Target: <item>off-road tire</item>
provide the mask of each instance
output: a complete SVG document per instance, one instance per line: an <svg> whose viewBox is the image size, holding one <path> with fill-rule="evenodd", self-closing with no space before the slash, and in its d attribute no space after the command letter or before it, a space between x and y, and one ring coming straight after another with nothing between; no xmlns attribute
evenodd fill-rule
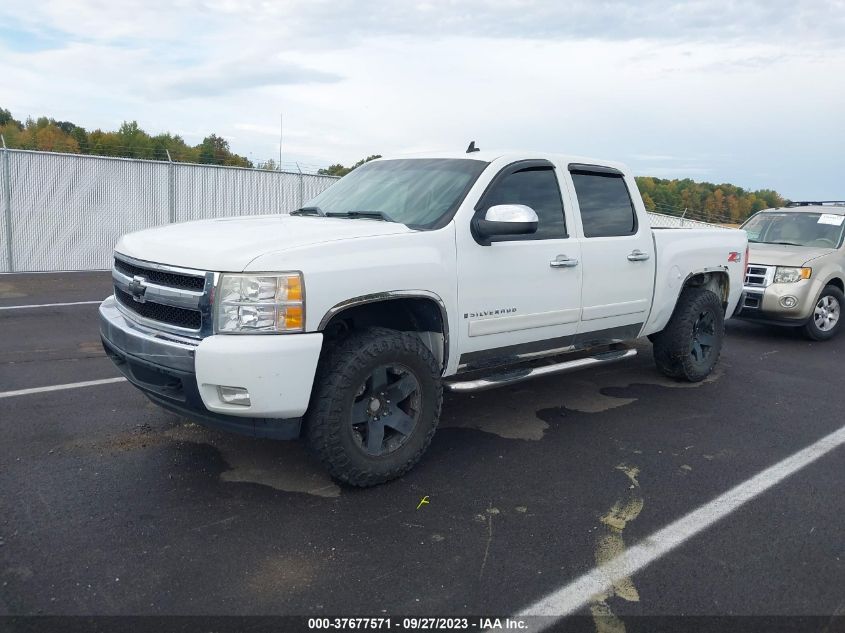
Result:
<svg viewBox="0 0 845 633"><path fill-rule="evenodd" d="M439 367L431 352L417 335L384 328L372 328L353 333L341 342L325 351L318 366L310 407L305 420L308 446L332 476L340 482L357 487L370 487L400 477L416 464L430 444L439 421L442 402L442 390ZM420 410L416 424L404 443L391 453L379 456L367 454L361 445L355 443L350 410L360 387L375 367L396 362L408 369L418 381Z"/></svg>
<svg viewBox="0 0 845 633"><path fill-rule="evenodd" d="M822 341L831 339L838 334L842 327L843 313L845 310L845 296L841 290L835 286L829 285L823 289L814 306L813 311L807 323L802 328L804 335L808 338L815 341ZM832 329L828 330L823 330L818 327L815 321L815 312L817 305L826 297L830 297L838 303L838 319Z"/></svg>
<svg viewBox="0 0 845 633"><path fill-rule="evenodd" d="M720 299L711 291L698 287L688 287L682 291L673 314L664 330L653 337L653 353L655 362L659 370L668 377L697 383L709 375L719 358L724 337L724 310ZM704 346L699 340L704 334L699 335L696 330L703 322L713 331L706 333L708 344L706 354L702 357Z"/></svg>

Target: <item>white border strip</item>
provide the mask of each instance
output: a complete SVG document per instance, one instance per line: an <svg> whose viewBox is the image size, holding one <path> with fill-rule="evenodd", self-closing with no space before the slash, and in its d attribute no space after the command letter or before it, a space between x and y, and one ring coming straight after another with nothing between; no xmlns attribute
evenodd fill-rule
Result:
<svg viewBox="0 0 845 633"><path fill-rule="evenodd" d="M127 379L123 377L116 377L114 378L102 379L42 387L33 388L4 392L0 392L0 399L5 398L64 390L123 382Z"/></svg>
<svg viewBox="0 0 845 633"><path fill-rule="evenodd" d="M70 302L62 303L40 304L5 306L0 306L0 310L30 309L35 308L55 307L98 304L104 300L95 300L93 301Z"/></svg>
<svg viewBox="0 0 845 633"><path fill-rule="evenodd" d="M552 626L560 619L576 612L588 604L592 596L608 590L616 580L633 575L725 517L790 476L845 443L845 426L777 463L660 530L601 567L597 567L524 609L514 617L547 616L553 619L529 621L529 629L539 631Z"/></svg>

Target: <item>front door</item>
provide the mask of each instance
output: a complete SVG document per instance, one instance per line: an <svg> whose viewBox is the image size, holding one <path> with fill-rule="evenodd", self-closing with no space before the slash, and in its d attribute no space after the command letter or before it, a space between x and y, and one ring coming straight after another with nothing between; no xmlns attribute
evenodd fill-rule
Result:
<svg viewBox="0 0 845 633"><path fill-rule="evenodd" d="M531 207L539 217L538 230L533 234L500 238L485 247L472 236L469 224L457 227L459 334L461 354L458 370L468 370L528 358L557 349L563 350L572 345L579 321L582 273L580 242L570 235L559 183L559 174L552 163L542 160L516 162L506 167L493 179L476 207L476 214L481 218L491 206L502 204L519 204Z"/></svg>

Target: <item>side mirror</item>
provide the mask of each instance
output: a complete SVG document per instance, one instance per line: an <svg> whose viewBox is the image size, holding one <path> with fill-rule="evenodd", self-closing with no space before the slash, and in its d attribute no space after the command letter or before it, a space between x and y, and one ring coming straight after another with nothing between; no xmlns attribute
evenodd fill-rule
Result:
<svg viewBox="0 0 845 633"><path fill-rule="evenodd" d="M485 214L484 219L474 218L472 222L472 228L475 235L483 245L490 245L491 239L500 236L524 235L536 233L538 226L538 216L532 208L525 205L513 204L504 204L490 207Z"/></svg>

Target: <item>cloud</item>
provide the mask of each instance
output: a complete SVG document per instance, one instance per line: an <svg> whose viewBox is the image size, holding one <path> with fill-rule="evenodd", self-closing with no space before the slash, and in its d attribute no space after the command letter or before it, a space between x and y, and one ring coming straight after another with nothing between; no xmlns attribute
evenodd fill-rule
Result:
<svg viewBox="0 0 845 633"><path fill-rule="evenodd" d="M637 39L763 42L793 40L807 47L843 45L841 34L845 29L845 14L840 0L753 0L739 3L732 0L641 0L633 4L609 0L571 0L567 2L524 0L431 0L424 2L385 0L370 0L365 4L352 0L289 0L281 3L262 0L186 0L176 3L166 0L123 0L117 3L100 0L58 0L34 4L28 0L5 0L1 13L34 30L50 28L66 32L69 37L93 38L102 41L167 41L176 46L187 31L195 39L216 31L240 34L245 42L250 32L260 39L270 34L278 44L322 49L351 46L368 38L385 36L442 37L501 37L534 40L571 39L631 40Z"/></svg>
<svg viewBox="0 0 845 633"><path fill-rule="evenodd" d="M464 148L473 138L485 149L529 149L629 160L638 173L712 178L750 187L773 187L792 197L840 197L845 133L840 121L845 101L845 50L843 1L727 0L643 0L634 4L607 0L534 1L530 0L368 0L367 4L350 0L120 0L4 0L0 5L0 74L13 89L5 92L2 105L19 117L45 115L91 127L114 128L133 118L148 131L179 131L192 143L213 131L230 139L233 149L258 161L278 157L279 112L285 113L283 160L316 163L353 162L368 154Z"/></svg>
<svg viewBox="0 0 845 633"><path fill-rule="evenodd" d="M338 74L312 69L293 63L285 63L281 62L256 64L251 61L242 60L241 62L207 65L200 67L191 67L171 73L164 79L156 78L151 81L151 90L162 98L169 99L212 97L224 95L239 91L262 87L315 83L331 83L341 81L342 77Z"/></svg>

